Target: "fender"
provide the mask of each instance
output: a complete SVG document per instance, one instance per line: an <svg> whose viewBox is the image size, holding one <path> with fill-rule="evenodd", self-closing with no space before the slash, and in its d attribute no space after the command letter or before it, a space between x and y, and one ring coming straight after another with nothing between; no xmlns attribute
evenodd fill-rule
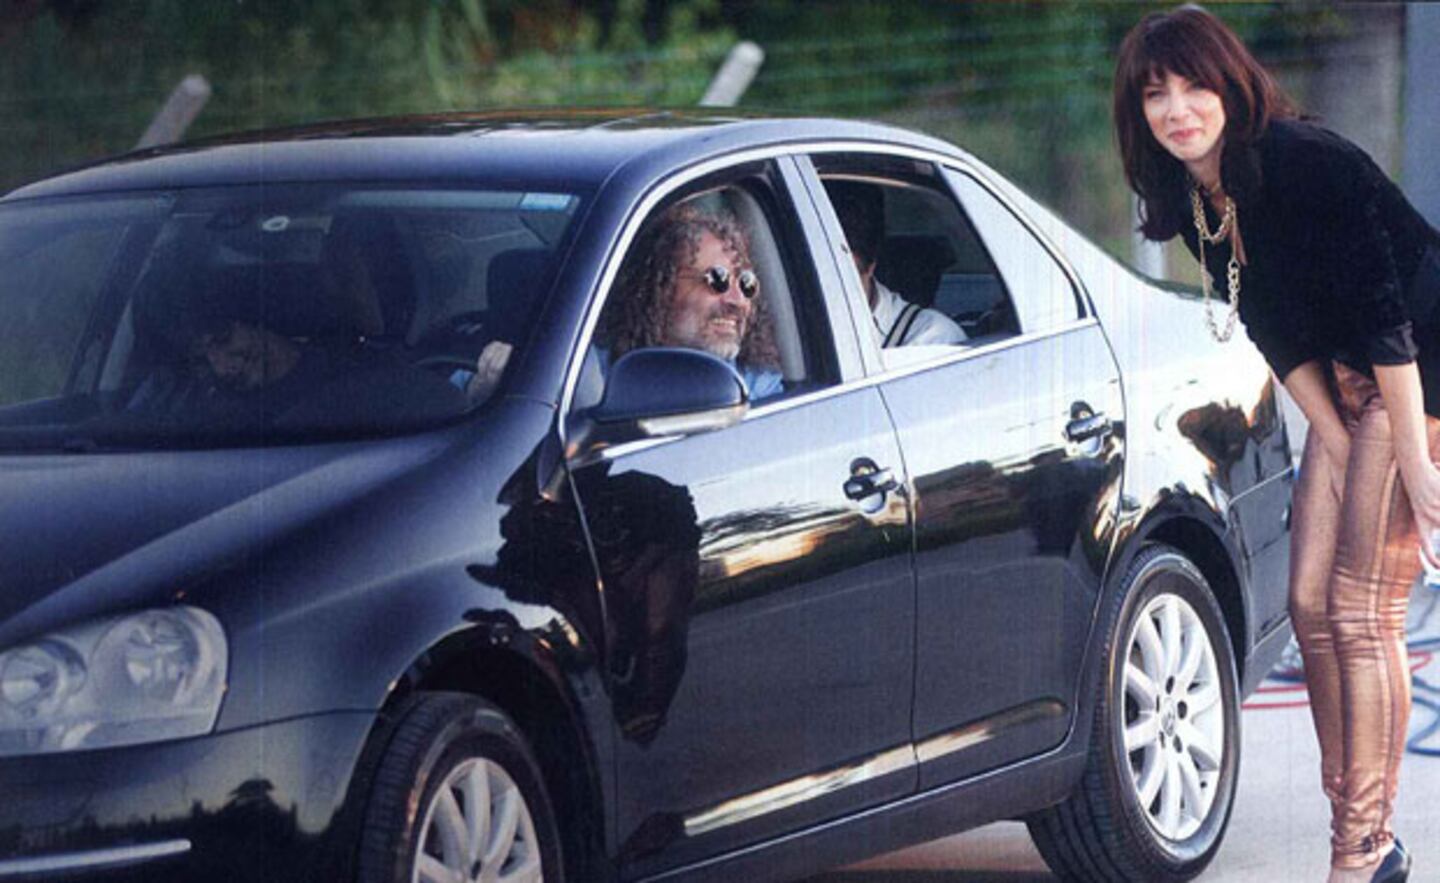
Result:
<svg viewBox="0 0 1440 883"><path fill-rule="evenodd" d="M1105 666L1096 663L1105 639L1099 632L1099 609L1121 589L1120 583L1138 553L1153 542L1165 542L1194 557L1198 552L1176 539L1185 535L1200 536L1224 551L1221 565L1235 582L1243 578L1242 554L1233 532L1227 529L1225 518L1211 500L1176 483L1163 489L1153 497L1147 507L1134 509L1123 515L1117 526L1115 545L1104 578L1087 639L1071 734L1067 741L1067 748L1084 753L1088 748L1099 678ZM1230 609L1242 595L1234 594L1229 603L1221 598L1237 659L1243 663L1248 649L1244 623L1248 611ZM1227 589L1215 586L1214 560L1194 562L1205 572L1218 596L1238 591L1238 583Z"/></svg>

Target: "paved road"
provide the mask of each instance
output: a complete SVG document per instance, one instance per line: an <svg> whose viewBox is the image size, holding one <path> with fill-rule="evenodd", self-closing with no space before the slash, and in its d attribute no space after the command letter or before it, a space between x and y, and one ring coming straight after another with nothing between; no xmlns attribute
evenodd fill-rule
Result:
<svg viewBox="0 0 1440 883"><path fill-rule="evenodd" d="M1243 756L1234 816L1221 851L1201 880L1207 883L1275 883L1279 881L1324 881L1328 866L1328 808L1318 786L1318 750L1302 690L1297 685L1271 680L1247 704L1243 716ZM1031 845L1022 823L1000 823L898 852L858 865L812 878L805 883L1034 883L1055 880ZM1396 830L1417 858L1412 882L1440 881L1440 758L1410 752L1405 759L1396 811ZM1420 584L1412 595L1410 618L1411 640L1440 644L1440 592ZM1440 717L1440 712L1421 706L1420 701L1440 702L1440 690L1418 687L1411 723L1412 741ZM1440 688L1440 650L1411 650L1412 665L1418 678ZM1440 752L1439 727L1418 745Z"/></svg>

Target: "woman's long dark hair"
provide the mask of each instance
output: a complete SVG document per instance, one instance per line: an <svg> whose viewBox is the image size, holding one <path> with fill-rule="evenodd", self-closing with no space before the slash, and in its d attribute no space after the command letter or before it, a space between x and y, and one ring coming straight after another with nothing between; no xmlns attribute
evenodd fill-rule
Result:
<svg viewBox="0 0 1440 883"><path fill-rule="evenodd" d="M1295 116L1295 105L1228 26L1200 6L1188 4L1174 10L1146 15L1126 36L1120 47L1114 79L1113 110L1114 122L1127 180L1141 200L1141 232L1149 239L1163 241L1174 237L1189 214L1185 195L1190 184L1185 167L1154 138L1144 114L1143 95L1148 82L1175 73L1220 95L1226 117L1221 158L1222 179L1226 192L1241 206L1259 190L1260 170L1252 145L1265 131L1271 119Z"/></svg>

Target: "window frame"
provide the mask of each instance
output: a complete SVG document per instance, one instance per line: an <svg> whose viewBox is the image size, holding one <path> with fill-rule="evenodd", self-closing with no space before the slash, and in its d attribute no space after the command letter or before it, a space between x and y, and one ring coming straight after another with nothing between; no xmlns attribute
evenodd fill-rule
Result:
<svg viewBox="0 0 1440 883"><path fill-rule="evenodd" d="M819 213L823 216L832 252L838 260L851 264L851 273L839 275L845 286L846 300L852 311L863 310L862 316L868 314L868 303L859 288L858 273L854 271L850 252L827 198L823 199L823 184L811 159L815 155L841 153L858 155L873 154L895 161L916 160L932 164L949 186L949 176L957 174L967 177L1010 213L1058 267L1074 294L1077 312L1075 320L1040 329L1021 328L1019 334L973 347L954 347L951 353L937 354L935 358L887 367L881 360L880 347L862 333L859 345L867 370L867 382L880 382L970 359L982 357L995 351L1098 323L1086 289L1079 275L1032 219L1017 207L1001 186L989 180L984 170L965 158L925 148L860 141L834 141L806 145L797 152L796 159ZM952 196L963 209L964 202L952 192Z"/></svg>
<svg viewBox="0 0 1440 883"><path fill-rule="evenodd" d="M586 359L622 268L646 222L676 204L709 191L733 187L745 189L764 215L777 251L788 265L784 270L805 357L807 375L824 370L817 386L752 404L743 420L750 420L793 407L863 379L867 372L856 343L857 331L849 305L831 295L838 283L809 193L791 148L778 145L702 162L676 172L651 186L625 217L591 293L582 326L571 352L559 405L561 439L566 440L565 424L582 409L576 400ZM607 455L618 456L637 447L662 443L672 437L622 444L606 451Z"/></svg>
<svg viewBox="0 0 1440 883"><path fill-rule="evenodd" d="M856 152L844 152L842 161L823 175L812 160L809 164L814 177L817 207L822 207L829 220L827 235L833 251L844 256L842 274L847 284L847 296L861 313L862 335L870 336L874 323L865 290L853 261L846 235L836 216L824 183L828 179L840 179L866 182L895 191L913 191L926 194L918 199L947 200L964 232L969 234L980 251L1012 312L1019 317L1008 285L984 238L945 178L941 164L931 161L876 152L868 154L878 158L873 169L862 168L867 155ZM975 348L1002 341L1024 333L1017 320L1017 330L1007 335L986 335L986 339L974 344L956 344L921 348L900 346L887 348L879 344L869 347L884 372L949 359L956 350ZM898 161L925 168L902 170ZM881 167L882 162L893 168ZM952 321L959 321L945 313Z"/></svg>

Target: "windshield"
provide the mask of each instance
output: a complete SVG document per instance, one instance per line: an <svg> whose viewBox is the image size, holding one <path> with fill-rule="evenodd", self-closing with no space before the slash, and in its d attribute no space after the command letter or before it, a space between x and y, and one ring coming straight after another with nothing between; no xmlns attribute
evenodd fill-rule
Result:
<svg viewBox="0 0 1440 883"><path fill-rule="evenodd" d="M398 432L463 416L495 393L516 347L524 344L581 200L573 193L270 184L135 195L44 200L0 208L0 448L221 445Z"/></svg>

